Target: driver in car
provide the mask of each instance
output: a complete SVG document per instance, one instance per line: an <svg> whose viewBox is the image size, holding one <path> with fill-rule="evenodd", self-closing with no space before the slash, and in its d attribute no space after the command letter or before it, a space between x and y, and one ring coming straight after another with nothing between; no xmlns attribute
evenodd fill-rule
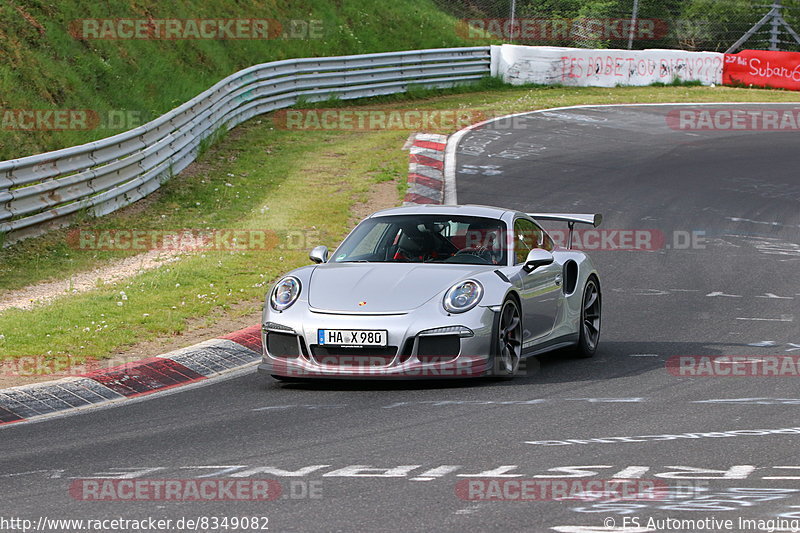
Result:
<svg viewBox="0 0 800 533"><path fill-rule="evenodd" d="M494 225L483 227L472 225L466 233L465 246L458 254L471 254L481 258L492 264L500 264L502 259L501 242L499 236L501 232L499 228Z"/></svg>

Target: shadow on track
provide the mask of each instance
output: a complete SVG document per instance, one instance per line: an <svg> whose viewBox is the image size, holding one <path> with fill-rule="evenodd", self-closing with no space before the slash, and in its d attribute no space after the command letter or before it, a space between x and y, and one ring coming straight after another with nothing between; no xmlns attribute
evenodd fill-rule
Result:
<svg viewBox="0 0 800 533"><path fill-rule="evenodd" d="M518 387L535 384L581 382L620 378L656 371L667 372L666 363L669 357L691 355L730 355L735 347L737 355L755 349L744 344L675 342L671 343L637 342L602 342L594 357L587 359L576 358L563 349L523 360L520 365L519 373L512 381L489 377L479 378L465 378L401 380L369 379L365 380L337 379L300 380L291 382L280 382L271 378L262 378L265 387L291 390L328 391L401 391L440 390L485 387ZM634 354L646 355L633 358Z"/></svg>

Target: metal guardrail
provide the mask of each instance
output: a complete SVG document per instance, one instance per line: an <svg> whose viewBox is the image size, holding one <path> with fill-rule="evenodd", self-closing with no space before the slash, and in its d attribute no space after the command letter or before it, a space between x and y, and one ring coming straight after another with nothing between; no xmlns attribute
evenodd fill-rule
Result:
<svg viewBox="0 0 800 533"><path fill-rule="evenodd" d="M466 48L438 49L334 57L293 59L256 65L233 74L179 107L140 127L99 141L18 159L0 162L0 234L5 234L4 245L66 225L82 210L93 216L102 216L141 199L159 188L162 183L188 166L195 158L201 141L222 127L229 129L257 115L294 105L301 97L310 102L322 101L334 95L343 100L404 92L412 85L434 88L442 88L476 81L490 73L490 47L470 47Z"/></svg>

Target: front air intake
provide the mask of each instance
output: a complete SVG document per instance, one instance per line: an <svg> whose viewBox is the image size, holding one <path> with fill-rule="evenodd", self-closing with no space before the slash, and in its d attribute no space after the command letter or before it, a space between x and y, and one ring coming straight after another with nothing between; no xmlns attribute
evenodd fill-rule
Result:
<svg viewBox="0 0 800 533"><path fill-rule="evenodd" d="M422 335L418 337L417 357L421 362L428 363L443 362L452 360L456 358L460 351L460 337L457 335Z"/></svg>
<svg viewBox="0 0 800 533"><path fill-rule="evenodd" d="M300 348L297 335L285 333L280 333L269 331L267 334L267 352L272 356L278 358L295 358L300 356Z"/></svg>

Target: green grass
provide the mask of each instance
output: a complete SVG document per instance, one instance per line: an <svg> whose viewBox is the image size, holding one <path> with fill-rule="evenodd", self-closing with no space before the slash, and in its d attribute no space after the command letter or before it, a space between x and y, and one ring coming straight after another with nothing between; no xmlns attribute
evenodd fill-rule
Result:
<svg viewBox="0 0 800 533"><path fill-rule="evenodd" d="M456 19L437 9L432 0L360 0L356 1L308 0L301 2L290 0L188 0L177 2L154 0L106 0L102 2L0 2L0 110L52 109L90 110L102 118L112 111L131 112L131 121L120 129L113 124L84 131L22 131L0 128L0 161L92 141L124 131L175 108L236 71L255 64L298 57L311 57L483 44L458 36ZM321 35L308 38L193 40L81 40L70 35L70 24L81 19L152 19L263 19L321 21Z"/></svg>
<svg viewBox="0 0 800 533"><path fill-rule="evenodd" d="M185 330L192 321L209 320L231 312L236 303L257 301L263 297L269 282L281 273L307 263L307 250L316 244L336 245L346 232L352 207L374 184L396 179L401 193L407 165L407 154L399 149L409 131L348 132L288 131L273 128L272 118L267 116L245 123L209 149L190 173L175 177L151 198L111 216L86 220L78 227L96 229L263 228L279 232L292 231L307 238L297 246L288 246L284 238L277 249L262 251L208 252L187 257L112 286L105 286L27 311L11 310L0 313L0 358L40 354L70 354L75 362L90 356L103 357L143 340L168 337ZM493 116L542 108L586 104L740 101L797 102L796 93L716 87L558 88L503 88L490 91L464 92L435 97L415 94L413 99L388 98L368 106L390 109L471 109ZM69 247L67 230L59 230L42 237L26 241L0 251L0 288L19 287L51 277L63 277L104 264L107 260L132 253L83 251Z"/></svg>
<svg viewBox="0 0 800 533"><path fill-rule="evenodd" d="M699 80L682 80L676 77L672 81L667 83L663 82L654 82L649 86L656 87L682 87L703 86L703 83Z"/></svg>

